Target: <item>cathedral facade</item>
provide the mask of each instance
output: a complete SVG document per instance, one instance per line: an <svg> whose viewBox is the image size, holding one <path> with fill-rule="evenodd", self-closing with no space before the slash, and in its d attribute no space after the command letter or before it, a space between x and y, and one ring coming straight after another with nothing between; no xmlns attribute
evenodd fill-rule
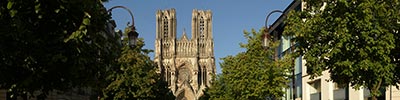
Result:
<svg viewBox="0 0 400 100"><path fill-rule="evenodd" d="M169 87L178 100L196 100L203 95L203 90L211 85L212 77L215 75L216 71L214 53L214 46L212 32L212 14L210 10L205 11L201 10L193 10L192 15L192 25L191 38L187 38L185 30L180 38L176 38L176 28L177 24L176 15L175 9L168 9L166 10L161 10L157 11L156 16L156 32L155 49L155 53L154 62L158 65L160 73L161 73L164 79L168 83Z"/></svg>

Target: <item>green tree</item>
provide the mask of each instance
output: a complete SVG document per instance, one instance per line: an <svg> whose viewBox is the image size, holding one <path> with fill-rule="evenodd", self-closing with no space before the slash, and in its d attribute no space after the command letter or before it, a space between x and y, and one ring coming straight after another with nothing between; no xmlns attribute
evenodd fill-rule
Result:
<svg viewBox="0 0 400 100"><path fill-rule="evenodd" d="M49 91L56 90L64 90L79 87L87 87L94 86L95 82L101 80L100 76L105 73L106 69L116 63L121 46L117 44L118 37L106 33L106 24L110 17L105 8L100 0L1 0L0 5L0 89L6 89L8 93L9 98L15 97L21 95L27 95L34 96L32 92L40 92L40 98L45 97Z"/></svg>
<svg viewBox="0 0 400 100"><path fill-rule="evenodd" d="M399 32L400 26L399 22L400 16L400 4L398 0L304 0L305 4L305 9L301 11L290 12L286 25L284 34L294 36L294 41L298 43L297 54L304 55L304 59L306 60L307 72L313 78L322 74L322 71L328 70L331 74L332 81L345 86L350 85L356 89L361 87L365 87L369 89L373 99L380 95L379 89L383 89L389 85L394 85L399 82L399 59L400 45Z"/></svg>
<svg viewBox="0 0 400 100"><path fill-rule="evenodd" d="M247 32L244 32L244 36L248 39L248 43L239 45L247 50L238 54L234 56L229 56L222 58L223 62L221 64L222 74L217 76L212 85L205 94L211 99L232 100L263 100L269 97L281 98L285 92L284 93L284 88L288 87L287 83L288 83L292 61L290 55L285 55L282 59L274 60L274 48L278 46L279 42L271 43L273 45L271 49L267 50L262 47L262 35L264 31L257 32L253 29L251 33Z"/></svg>
<svg viewBox="0 0 400 100"><path fill-rule="evenodd" d="M151 99L158 100L174 100L174 96L168 87L167 83L162 79L160 74L156 72L158 68L148 55L153 50L143 49L142 48L144 45L143 39L140 38L137 45L133 48L132 48L127 45L123 47L122 56L118 60L119 66L109 71L108 75L106 79L108 85L103 89L104 95L104 99L122 99L147 100ZM128 41L123 41L125 45ZM127 33L128 29L124 32Z"/></svg>

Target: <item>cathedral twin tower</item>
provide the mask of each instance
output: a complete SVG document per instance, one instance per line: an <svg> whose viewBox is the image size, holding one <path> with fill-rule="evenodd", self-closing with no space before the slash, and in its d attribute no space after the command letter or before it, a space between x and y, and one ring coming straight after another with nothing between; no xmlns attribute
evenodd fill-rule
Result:
<svg viewBox="0 0 400 100"><path fill-rule="evenodd" d="M194 100L198 98L203 95L203 90L207 87L209 87L212 79L216 72L214 54L214 46L212 34L212 15L211 11L193 10L192 15L192 33L191 38L187 37L184 31L181 38L176 38L176 14L175 9L169 9L167 10L161 10L157 11L156 18L156 30L155 51L155 55L154 60L160 69L160 73L161 73L164 79L168 83L169 87L178 100Z"/></svg>

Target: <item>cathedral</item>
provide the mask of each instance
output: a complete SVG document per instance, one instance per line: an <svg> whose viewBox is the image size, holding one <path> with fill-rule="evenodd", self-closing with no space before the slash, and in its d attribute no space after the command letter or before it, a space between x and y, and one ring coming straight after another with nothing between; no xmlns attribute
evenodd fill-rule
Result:
<svg viewBox="0 0 400 100"><path fill-rule="evenodd" d="M161 10L157 11L156 16L156 32L155 49L155 53L154 62L159 66L159 71L162 75L165 81L168 83L169 87L178 100L196 100L204 94L203 90L211 85L210 83L212 79L216 72L214 53L214 46L212 32L212 14L210 10L205 11L201 10L193 10L192 15L191 38L187 37L184 30L180 38L176 38L176 28L177 24L176 15L175 9L168 9L166 10Z"/></svg>

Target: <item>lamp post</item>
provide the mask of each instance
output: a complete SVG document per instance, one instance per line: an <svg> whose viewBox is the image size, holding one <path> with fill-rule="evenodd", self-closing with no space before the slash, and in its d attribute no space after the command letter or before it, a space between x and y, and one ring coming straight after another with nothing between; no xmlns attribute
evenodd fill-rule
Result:
<svg viewBox="0 0 400 100"><path fill-rule="evenodd" d="M130 15L132 19L132 23L130 26L128 21L128 28L130 28L129 32L127 33L128 37L128 44L130 48L134 48L136 46L137 40L139 34L136 31L134 24L134 17L132 12L127 7L121 6L115 6L107 10L107 12L110 16L112 11L112 10L117 8L121 8L127 10ZM114 20L111 20L106 24L108 33L109 33L113 35L115 35L114 33L114 29L116 25ZM97 97L98 100L100 100L101 99L100 94L102 93L99 93ZM98 80L96 82L97 85L99 85Z"/></svg>
<svg viewBox="0 0 400 100"><path fill-rule="evenodd" d="M128 27L128 28L132 29L130 30L129 31L127 35L128 35L128 43L129 47L134 48L137 44L137 39L139 34L136 31L136 29L134 25L134 18L133 14L127 7L121 6L115 6L111 8L107 11L110 15L112 11L112 10L116 8L121 8L127 10L130 15L132 19L132 23L130 26L128 21L128 25L127 23Z"/></svg>
<svg viewBox="0 0 400 100"><path fill-rule="evenodd" d="M273 10L275 11L271 11L267 16L265 22L265 28L263 36L264 37L263 40L263 44L262 44L264 48L265 49L269 49L271 40L271 37L269 31L270 28L268 26L268 20L271 14L272 15L274 13L282 13L284 17L285 16L286 16L284 12L280 10ZM292 62L293 61L292 77L292 84L293 100L295 100L296 96L295 91L295 66L294 62L295 62L293 58ZM279 59L277 57L278 52L276 48L275 52L275 56L274 58L275 60ZM294 48L294 45L293 44L290 48L292 52Z"/></svg>
<svg viewBox="0 0 400 100"><path fill-rule="evenodd" d="M278 12L283 14L283 11L279 10L275 10L271 12L267 15L265 22L265 28L263 36L264 36L263 40L263 44L262 44L265 49L268 49L269 47L271 37L268 31L269 31L268 22L268 20L271 14L272 15L274 13Z"/></svg>

